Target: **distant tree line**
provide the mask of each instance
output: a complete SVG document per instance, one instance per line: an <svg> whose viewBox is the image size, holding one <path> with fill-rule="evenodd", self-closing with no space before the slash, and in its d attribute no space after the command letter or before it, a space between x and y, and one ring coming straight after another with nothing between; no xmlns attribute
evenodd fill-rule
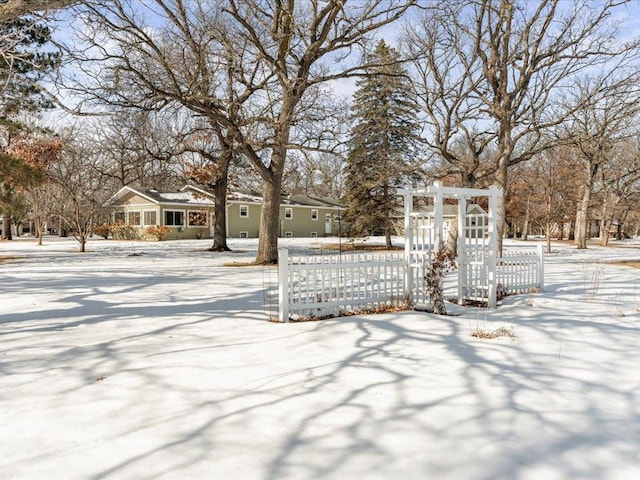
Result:
<svg viewBox="0 0 640 480"><path fill-rule="evenodd" d="M55 177L79 171L92 177L78 178L74 192L92 185L82 201L101 205L107 195L125 184L171 188L189 180L211 189L216 197L215 234L211 250L226 250L225 194L230 187L260 189L264 199L256 263L274 263L277 258L278 212L282 194L299 192L341 198L347 207L344 219L352 235L382 234L390 241L399 204L396 189L439 179L452 186L485 187L495 183L505 195L498 214L498 238L541 232L547 237L574 238L578 248L586 248L593 218L599 220L602 243L613 233L637 233L640 150L638 144L639 39L630 38L622 20L628 1L579 1L568 4L559 0L437 0L432 2L371 0L284 1L224 0L219 2L154 0L144 3L109 0L50 3L50 7L70 5L55 21L65 25L69 36L48 51L50 32L27 12L43 8L43 2L6 2L1 9L3 58L20 60L25 52L41 51L20 71L5 61L5 98L24 99L24 104L4 108L6 121L59 103L72 114L102 116L80 120L68 132L21 132L26 143L54 141L44 171L26 170L2 177L3 218L18 218L20 212L4 201L19 191L32 191L31 203L55 205L32 195L35 187L20 180L33 177L35 183L63 188ZM12 136L6 122L3 154L18 159L8 140ZM355 84L354 99L341 98L338 85ZM396 25L397 37L380 41L390 25ZM46 90L66 96L43 94L42 76L49 79ZM63 162L79 162L71 169L61 168ZM74 211L60 205L58 211Z"/></svg>

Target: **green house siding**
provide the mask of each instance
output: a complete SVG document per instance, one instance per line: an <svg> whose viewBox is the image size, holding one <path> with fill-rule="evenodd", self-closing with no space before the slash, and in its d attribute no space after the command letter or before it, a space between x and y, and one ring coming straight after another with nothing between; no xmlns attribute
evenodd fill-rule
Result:
<svg viewBox="0 0 640 480"><path fill-rule="evenodd" d="M166 200L155 198L161 195L154 190L139 192L129 187L125 187L116 194L115 202L109 203L118 210L114 214L114 218L122 219L136 229L140 238L146 238L145 231L151 225L167 226L170 230L165 239L191 239L208 238L212 236L214 220L214 210L212 205L201 202L178 202L176 196L171 197L167 194ZM338 235L339 229L338 217L342 209L330 203L312 199L307 200L290 197L279 208L278 233L280 237L321 237ZM261 207L258 197L246 197L227 201L227 236L231 238L257 238L259 234ZM324 206L313 206L312 203L319 203Z"/></svg>
<svg viewBox="0 0 640 480"><path fill-rule="evenodd" d="M338 225L337 216L340 209L295 205L285 205L280 205L279 214L278 233L279 237L285 237L289 234L293 237L310 237L315 233L316 237L334 236L338 234ZM229 202L227 209L227 235L232 238L240 238L243 231L248 238L257 238L259 234L259 229L261 209L261 204L236 202ZM248 210L248 217L240 217L240 206L245 206ZM328 215L331 221L330 233L326 233L326 219ZM317 211L317 219L312 219L312 211ZM291 218L287 218L286 211L291 209Z"/></svg>
<svg viewBox="0 0 640 480"><path fill-rule="evenodd" d="M249 238L257 238L259 233L261 204L237 202L229 202L227 205L227 236L233 238L241 238L243 232ZM241 218L241 207L246 208L247 216Z"/></svg>
<svg viewBox="0 0 640 480"><path fill-rule="evenodd" d="M292 237L311 237L314 233L319 237L338 235L338 223L336 219L338 213L338 209L293 205L282 205L280 208L280 230L279 235L284 238L289 231ZM327 232L326 222L327 216L330 220L330 232ZM286 213L286 209L291 209L292 214L291 218L287 218ZM311 212L316 212L317 214L314 220Z"/></svg>

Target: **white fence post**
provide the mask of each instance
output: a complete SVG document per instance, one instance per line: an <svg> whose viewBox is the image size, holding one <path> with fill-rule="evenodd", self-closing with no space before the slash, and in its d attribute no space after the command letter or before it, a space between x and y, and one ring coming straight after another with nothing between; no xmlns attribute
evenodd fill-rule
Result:
<svg viewBox="0 0 640 480"><path fill-rule="evenodd" d="M457 237L458 279L458 305L464 305L464 300L468 269L467 262L469 261L466 250L466 225L467 203L466 197L460 197L458 200Z"/></svg>
<svg viewBox="0 0 640 480"><path fill-rule="evenodd" d="M278 249L278 260L279 300L279 307L278 311L279 315L279 320L282 322L289 322L289 286L288 282L289 278L289 259L288 250L284 248Z"/></svg>
<svg viewBox="0 0 640 480"><path fill-rule="evenodd" d="M413 248L413 233L414 222L411 214L413 210L413 195L409 193L404 193L404 208L405 248L404 259L405 263L404 278L404 285L405 293L408 297L411 304L415 303L415 299L413 293L411 261L411 256Z"/></svg>
<svg viewBox="0 0 640 480"><path fill-rule="evenodd" d="M491 186L489 190L489 196L488 200L489 204L488 213L488 249L486 262L487 266L488 280L488 308L496 308L497 296L496 258L499 253L501 257L503 252L497 252L497 243L496 218L498 197L502 195L496 186Z"/></svg>
<svg viewBox="0 0 640 480"><path fill-rule="evenodd" d="M538 271L539 287L540 291L544 291L544 246L541 244L537 245L538 267Z"/></svg>

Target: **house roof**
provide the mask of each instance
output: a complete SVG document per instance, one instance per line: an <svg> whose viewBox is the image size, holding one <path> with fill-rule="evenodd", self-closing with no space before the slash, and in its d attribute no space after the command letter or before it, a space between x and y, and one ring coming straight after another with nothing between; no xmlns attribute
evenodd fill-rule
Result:
<svg viewBox="0 0 640 480"><path fill-rule="evenodd" d="M128 186L123 187L106 202L105 205L113 205L126 196L132 194L139 196L155 204L183 204L205 206L213 206L214 204L212 193L202 188L191 185L187 185L177 192L164 192L154 189L145 189ZM281 205L303 206L327 208L343 208L341 204L336 200L305 195L287 195L282 197ZM246 192L236 191L227 193L227 201L234 202L262 203L262 197L252 192Z"/></svg>
<svg viewBox="0 0 640 480"><path fill-rule="evenodd" d="M121 199L129 194L137 195L155 204L183 204L198 206L214 206L211 194L201 189L185 188L178 192L164 192L154 189L143 189L126 186L122 188L107 201L105 205L111 205L115 204Z"/></svg>
<svg viewBox="0 0 640 480"><path fill-rule="evenodd" d="M344 208L337 200L333 199L319 197L315 197L307 195L283 195L281 199L281 205L301 206L327 208ZM262 203L263 198L260 195L253 192L246 192L236 191L234 192L230 192L227 196L227 201L237 202L258 203Z"/></svg>

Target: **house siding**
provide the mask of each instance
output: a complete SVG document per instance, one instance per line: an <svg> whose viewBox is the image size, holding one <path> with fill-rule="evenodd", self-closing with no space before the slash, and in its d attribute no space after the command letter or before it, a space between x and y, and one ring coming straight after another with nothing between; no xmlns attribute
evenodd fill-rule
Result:
<svg viewBox="0 0 640 480"><path fill-rule="evenodd" d="M165 225L165 211L178 211L182 212L184 225L180 227L176 226L168 226L170 233L164 238L168 240L186 239L211 238L211 228L213 207L193 205L187 206L183 204L170 205L172 204L159 205L150 201L150 200L132 192L128 192L118 202L117 208L125 214L125 223L129 224L129 212L140 212L140 220L141 225L131 225L137 229L139 237L145 239L145 230L152 225ZM191 227L188 226L188 211L207 212L207 226ZM155 212L156 216L156 223L151 223L145 222L144 214L151 211Z"/></svg>
<svg viewBox="0 0 640 480"><path fill-rule="evenodd" d="M312 206L292 205L282 204L279 209L278 236L285 237L290 232L292 237L311 237L314 232L318 237L329 236L334 236L338 234L338 223L334 218L339 212L339 208L327 208ZM233 238L240 238L243 231L249 238L258 238L261 210L261 204L253 203L232 201L227 204L227 236ZM325 234L325 215L331 215L331 234ZM248 206L249 217L240 217L240 205ZM318 220L311 220L311 210L318 210ZM286 218L285 209L292 209L292 218Z"/></svg>
<svg viewBox="0 0 640 480"><path fill-rule="evenodd" d="M339 213L339 209L317 207L313 206L287 205L281 205L280 210L279 228L280 226L279 236L285 237L287 232L291 232L293 237L311 237L312 232L316 233L318 237L330 236L334 236L338 234L338 223L335 217ZM331 219L331 233L325 233L325 219L328 214ZM291 219L285 218L285 209L291 208L293 215ZM312 210L318 211L317 220L312 220Z"/></svg>
<svg viewBox="0 0 640 480"><path fill-rule="evenodd" d="M122 194L112 205L125 215L125 220L128 224L130 212L139 212L141 225L135 225L140 237L144 239L146 227L151 226L145 220L145 212L156 212L155 225L167 226L171 232L164 238L169 240L186 239L211 238L213 232L214 208L210 205L189 204L177 202L174 204L145 197L130 191ZM338 234L339 223L336 217L343 210L339 207L286 204L280 205L279 214L278 233L280 237L313 237L334 236ZM227 238L257 238L259 233L262 204L257 202L255 198L235 199L227 201ZM188 226L189 211L207 213L207 226ZM167 225L166 216L167 211L179 211L183 219L183 226ZM330 218L330 232L326 232L326 218ZM247 211L248 216L240 216L242 206ZM286 210L291 208L292 218L286 218ZM312 211L317 211L317 219L312 219Z"/></svg>
<svg viewBox="0 0 640 480"><path fill-rule="evenodd" d="M233 238L241 238L241 232L246 232L248 238L257 238L259 233L261 206L260 204L245 202L234 202L227 202L227 236ZM247 206L248 212L248 217L240 217L240 206Z"/></svg>

